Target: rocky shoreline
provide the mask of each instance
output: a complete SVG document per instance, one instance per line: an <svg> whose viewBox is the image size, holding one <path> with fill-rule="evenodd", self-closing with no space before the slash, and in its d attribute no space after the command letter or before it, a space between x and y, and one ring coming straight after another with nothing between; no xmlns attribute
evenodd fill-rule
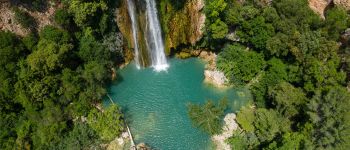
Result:
<svg viewBox="0 0 350 150"><path fill-rule="evenodd" d="M208 63L205 65L204 76L205 77L204 82L212 85L218 88L227 88L229 80L228 80L223 72L217 69L216 64L217 55L214 53L209 51L201 50L188 50L186 49L176 54L176 57L179 58L183 59L191 57L198 57Z"/></svg>
<svg viewBox="0 0 350 150"><path fill-rule="evenodd" d="M230 113L226 115L224 119L224 125L222 128L222 133L218 135L215 135L211 137L212 141L215 143L216 147L217 150L231 150L231 146L226 143L225 141L229 138L233 136L233 131L237 130L239 128L237 123L236 120L236 116L234 113Z"/></svg>

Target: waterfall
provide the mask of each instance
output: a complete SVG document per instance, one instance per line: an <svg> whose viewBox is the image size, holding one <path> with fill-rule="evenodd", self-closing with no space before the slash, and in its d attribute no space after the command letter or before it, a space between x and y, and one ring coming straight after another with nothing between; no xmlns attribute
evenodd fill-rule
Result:
<svg viewBox="0 0 350 150"><path fill-rule="evenodd" d="M161 32L160 24L158 19L156 5L154 0L146 0L146 5L147 21L150 34L148 35L147 44L149 48L148 47L151 56L151 60L152 66L156 71L160 71L165 70L167 69L169 65L167 63L166 57L164 51L164 44L162 39Z"/></svg>
<svg viewBox="0 0 350 150"><path fill-rule="evenodd" d="M167 63L166 56L164 52L164 45L162 37L161 29L160 24L158 18L155 0L144 0L146 3L143 3L143 5L139 5L135 4L134 0L126 0L128 5L128 12L130 16L133 40L136 66L139 68L145 66L149 64L153 67L155 71L162 71L167 69L169 65ZM141 7L145 4L146 4L146 7ZM143 37L144 39L140 38Z"/></svg>
<svg viewBox="0 0 350 150"><path fill-rule="evenodd" d="M135 6L133 2L133 0L127 0L128 6L128 12L131 19L132 27L133 43L134 43L135 63L138 69L141 65L140 64L139 47L137 39L138 38L137 33L138 35L138 27L137 22L135 17L136 11Z"/></svg>

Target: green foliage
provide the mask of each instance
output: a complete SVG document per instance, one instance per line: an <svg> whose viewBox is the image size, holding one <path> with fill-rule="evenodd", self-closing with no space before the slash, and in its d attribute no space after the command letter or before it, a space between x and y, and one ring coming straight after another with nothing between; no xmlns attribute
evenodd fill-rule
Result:
<svg viewBox="0 0 350 150"><path fill-rule="evenodd" d="M267 141L271 141L276 135L276 134L280 132L281 119L279 118L278 113L272 110L262 109L258 109L256 112L256 119L254 122L254 126L256 127L256 131L255 131L257 136L261 142Z"/></svg>
<svg viewBox="0 0 350 150"><path fill-rule="evenodd" d="M102 26L106 24L99 24L100 16L106 16L102 21L110 20L111 13L103 12L101 8L105 2L88 2L76 0L77 4L68 8L75 8L74 13L61 9L57 10L53 19L64 28L48 26L42 28L39 34L32 33L20 39L12 33L0 31L0 149L100 149L101 139L106 140L114 139L123 128L122 113L116 108L107 109L103 114L91 113L90 116L95 117L100 122L96 123L92 119L89 125L76 118L82 118L92 112L93 106L101 102L106 93L106 84L108 80L109 69L113 67L112 61L120 62L124 61L111 59L122 59L112 54L117 53L122 53L122 38L118 32L113 32L115 36L104 35L107 29ZM18 9L17 18L31 27L36 24L26 20L29 14ZM75 26L71 21L71 17L80 20L80 25L84 24L84 28ZM89 4L98 4L98 10L87 10L94 7ZM90 13L84 14L78 10L82 9ZM66 3L62 3L63 8L67 8ZM69 28L69 32L65 30L69 26L74 28Z"/></svg>
<svg viewBox="0 0 350 150"><path fill-rule="evenodd" d="M28 50L33 51L36 49L37 41L38 43L38 38L35 34L31 33L29 35L25 36L22 40L23 43Z"/></svg>
<svg viewBox="0 0 350 150"><path fill-rule="evenodd" d="M225 1L226 0L207 0L206 3L206 13L207 13L209 18L214 18L212 19L219 17L220 13L226 8L227 4Z"/></svg>
<svg viewBox="0 0 350 150"><path fill-rule="evenodd" d="M303 104L305 104L307 99L306 98L306 94L299 88L295 88L294 86L287 82L282 82L280 83L274 87L269 89L268 94L269 92L269 97L272 98L273 102L272 103L280 113L281 114L285 117L289 118L294 116L300 112Z"/></svg>
<svg viewBox="0 0 350 150"><path fill-rule="evenodd" d="M217 19L214 23L209 26L210 32L212 33L212 37L215 39L217 39L224 38L228 32L228 28L226 24L219 19Z"/></svg>
<svg viewBox="0 0 350 150"><path fill-rule="evenodd" d="M255 102L258 107L265 107L271 103L271 102L266 100L267 98L267 93L268 87L273 87L280 82L287 79L288 77L287 67L280 59L272 58L274 59L269 60L267 64L266 71L261 74L258 78L256 83L253 83L250 88L252 91L254 98L255 98Z"/></svg>
<svg viewBox="0 0 350 150"><path fill-rule="evenodd" d="M329 38L335 40L339 39L340 35L349 25L348 23L350 19L345 9L341 7L336 7L332 8L325 13L326 20L325 21L326 27L324 28L328 31L329 37Z"/></svg>
<svg viewBox="0 0 350 150"><path fill-rule="evenodd" d="M268 23L266 23L264 18L260 16L257 17L251 20L243 22L241 27L240 28L237 32L237 35L241 38L242 42L248 42L252 44L257 50L264 50L266 46L266 41L271 37L274 35L274 29L272 25Z"/></svg>
<svg viewBox="0 0 350 150"><path fill-rule="evenodd" d="M69 52L73 47L72 43L70 43L70 39L69 34L65 31L51 27L47 27L43 29L43 30L40 34L40 39L37 46L37 50L33 51L27 58L28 64L31 69L35 71L43 71L47 73L56 69L61 68L64 66L65 59L66 59Z"/></svg>
<svg viewBox="0 0 350 150"><path fill-rule="evenodd" d="M247 107L242 107L239 112L238 111L237 117L236 119L242 129L247 132L253 132L255 129L254 125L253 124L253 123L255 119L255 114L254 109Z"/></svg>
<svg viewBox="0 0 350 150"><path fill-rule="evenodd" d="M247 143L245 135L242 135L242 133L240 134L239 132L235 131L232 137L228 139L228 143L236 150L244 150L248 149L248 143Z"/></svg>
<svg viewBox="0 0 350 150"><path fill-rule="evenodd" d="M308 105L308 114L310 118L311 123L313 123L315 129L312 134L314 143L318 149L341 149L349 147L350 139L348 135L350 132L349 124L350 126L350 115L348 109L350 105L350 93L343 87L335 86L337 87L331 87L330 90L323 90L316 91L315 96L311 100L311 101Z"/></svg>
<svg viewBox="0 0 350 150"><path fill-rule="evenodd" d="M202 129L212 135L217 134L221 131L222 119L224 112L227 108L227 100L225 99L221 99L218 104L214 104L214 102L209 100L205 104L201 105L197 104L193 104L189 103L187 107L188 107L188 112L189 116L193 123L193 125Z"/></svg>
<svg viewBox="0 0 350 150"><path fill-rule="evenodd" d="M97 147L98 143L99 145L98 136L95 131L90 128L86 123L77 122L74 126L73 130L66 135L65 136L63 140L57 145L58 149L88 149L93 147Z"/></svg>
<svg viewBox="0 0 350 150"><path fill-rule="evenodd" d="M217 67L224 72L231 82L237 85L242 85L243 83L247 83L251 81L265 66L265 62L262 55L253 51L246 50L243 46L239 45L229 45L219 54L217 62Z"/></svg>
<svg viewBox="0 0 350 150"><path fill-rule="evenodd" d="M35 29L36 27L36 23L35 19L31 16L30 15L29 13L18 8L14 8L13 10L15 14L15 18L14 16L16 22L20 24L23 28L30 29Z"/></svg>
<svg viewBox="0 0 350 150"><path fill-rule="evenodd" d="M61 26L66 28L70 26L71 24L71 16L72 18L71 14L68 13L67 10L63 9L58 9L55 11L54 18L55 23L56 23Z"/></svg>
<svg viewBox="0 0 350 150"><path fill-rule="evenodd" d="M101 42L96 40L96 39L93 35L91 28L87 28L84 32L84 34L82 38L80 39L79 50L78 54L81 59L86 62L90 61L94 61L104 62L107 60L111 60L111 51L106 48Z"/></svg>
<svg viewBox="0 0 350 150"><path fill-rule="evenodd" d="M114 105L109 106L104 112L99 112L98 110L94 109L89 113L88 118L88 123L91 128L97 132L97 134L102 138L100 139L108 141L112 140L121 133L124 128L123 116L121 114L120 109L118 106L113 104Z"/></svg>
<svg viewBox="0 0 350 150"><path fill-rule="evenodd" d="M90 25L94 23L95 18L98 14L99 11L104 11L108 9L106 2L103 0L96 1L98 0L89 1L77 0L73 0L69 2L69 12L73 14L74 16L74 20L77 25L81 27L85 27Z"/></svg>

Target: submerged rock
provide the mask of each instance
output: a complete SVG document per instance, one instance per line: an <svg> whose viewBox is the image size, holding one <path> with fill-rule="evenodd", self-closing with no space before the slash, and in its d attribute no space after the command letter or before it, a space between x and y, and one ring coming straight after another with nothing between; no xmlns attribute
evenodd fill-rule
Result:
<svg viewBox="0 0 350 150"><path fill-rule="evenodd" d="M230 144L229 146L225 141L229 138L233 136L233 131L237 130L238 128L238 123L237 125L235 118L236 120L236 116L234 113L230 113L225 116L224 121L225 122L223 127L222 128L222 132L221 134L212 136L212 141L216 144L217 148L215 149L220 150L231 150Z"/></svg>

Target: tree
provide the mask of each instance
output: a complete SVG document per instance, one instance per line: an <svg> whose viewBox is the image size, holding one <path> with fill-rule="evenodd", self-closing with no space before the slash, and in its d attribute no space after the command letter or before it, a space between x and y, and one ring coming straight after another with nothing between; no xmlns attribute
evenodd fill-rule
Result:
<svg viewBox="0 0 350 150"><path fill-rule="evenodd" d="M236 119L242 129L247 132L254 132L255 130L254 124L253 123L255 119L255 113L253 108L246 107L242 107L239 112L238 111L237 117Z"/></svg>
<svg viewBox="0 0 350 150"><path fill-rule="evenodd" d="M63 67L67 58L68 53L73 49L73 44L71 43L71 39L68 33L65 31L49 26L46 26L40 33L40 39L37 46L37 49L30 54L27 59L28 64L31 69L35 71L43 71L47 73L51 71L56 70Z"/></svg>
<svg viewBox="0 0 350 150"><path fill-rule="evenodd" d="M350 95L346 88L337 86L333 86L327 90L317 90L316 93L308 105L308 113L310 120L314 127L314 131L312 133L313 141L318 149L345 149L349 148L350 138L348 135L350 132L350 113L348 109L350 105Z"/></svg>
<svg viewBox="0 0 350 150"><path fill-rule="evenodd" d="M99 11L105 11L109 8L108 7L104 0L95 1L97 0L90 1L76 0L72 0L69 4L69 12L73 14L75 23L80 27L85 27L90 25L93 24L93 21L96 21L95 18Z"/></svg>
<svg viewBox="0 0 350 150"><path fill-rule="evenodd" d="M283 80L287 80L288 78L287 65L283 63L280 59L272 58L272 59L268 61L266 69L266 71L262 73L260 77L259 76L259 81L251 85L250 89L252 92L254 96L255 102L258 107L265 107L271 105L271 101L268 101L267 93L268 89L268 87L273 87Z"/></svg>
<svg viewBox="0 0 350 150"><path fill-rule="evenodd" d="M84 34L82 38L80 40L79 46L79 50L78 54L81 59L86 62L91 61L98 61L102 63L103 64L105 64L111 60L111 51L104 45L93 36L93 32L91 28L87 28L84 32Z"/></svg>
<svg viewBox="0 0 350 150"><path fill-rule="evenodd" d="M206 14L208 14L208 17L213 19L216 20L215 18L218 18L221 12L226 8L227 4L225 1L226 0L206 0L206 4L207 6L205 8Z"/></svg>
<svg viewBox="0 0 350 150"><path fill-rule="evenodd" d="M222 118L227 107L227 100L225 99L221 99L218 104L214 104L214 102L209 100L205 104L201 105L197 104L193 104L189 103L187 107L189 116L193 123L193 125L202 129L206 132L212 135L217 134L221 131L222 119Z"/></svg>
<svg viewBox="0 0 350 150"><path fill-rule="evenodd" d="M289 118L294 116L298 114L301 110L303 104L305 104L307 100L306 95L300 88L297 88L287 82L281 82L274 87L270 87L268 93L269 93L269 97L272 98L272 103L280 113L281 114L285 117Z"/></svg>
<svg viewBox="0 0 350 150"><path fill-rule="evenodd" d="M94 147L98 147L99 142L98 139L99 138L97 134L87 123L77 122L76 122L72 131L71 131L65 135L63 140L57 145L58 149L88 149Z"/></svg>
<svg viewBox="0 0 350 150"><path fill-rule="evenodd" d="M348 21L350 20L346 11L344 8L337 6L333 8L332 8L327 11L326 10L325 17L326 18L325 23L326 25L325 30L327 30L329 35L328 35L330 39L334 40L338 40L340 36L340 33L344 31L348 26Z"/></svg>
<svg viewBox="0 0 350 150"><path fill-rule="evenodd" d="M55 12L54 17L55 23L56 23L61 26L66 28L70 26L68 25L71 25L71 18L72 20L71 16L72 18L71 14L64 9L57 9Z"/></svg>
<svg viewBox="0 0 350 150"><path fill-rule="evenodd" d="M280 128L282 119L278 116L278 113L273 110L269 110L262 108L256 110L256 120L254 121L254 125L256 129L256 131L255 132L261 143L262 142L271 141L277 134L281 132Z"/></svg>
<svg viewBox="0 0 350 150"><path fill-rule="evenodd" d="M217 19L214 23L209 26L210 32L211 32L211 36L215 39L221 39L225 37L228 32L228 28L226 24L222 21L219 19Z"/></svg>
<svg viewBox="0 0 350 150"><path fill-rule="evenodd" d="M262 55L256 52L247 50L242 46L240 45L229 45L219 54L217 62L217 67L224 72L226 76L230 79L231 82L237 85L241 85L250 81L265 67L265 62Z"/></svg>

